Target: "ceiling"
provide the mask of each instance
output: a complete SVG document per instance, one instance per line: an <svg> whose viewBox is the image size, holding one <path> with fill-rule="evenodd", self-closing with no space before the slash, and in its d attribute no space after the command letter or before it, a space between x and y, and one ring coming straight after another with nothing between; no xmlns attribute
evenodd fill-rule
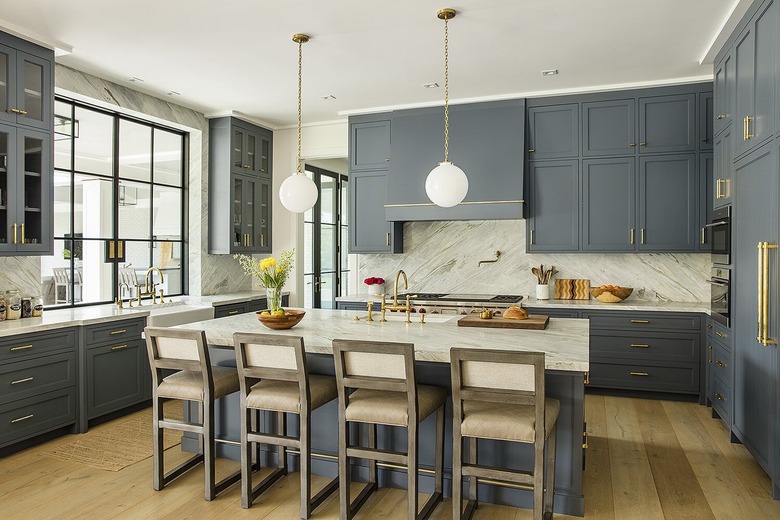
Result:
<svg viewBox="0 0 780 520"><path fill-rule="evenodd" d="M438 8L453 7L460 13L450 24L450 95L452 102L703 80L712 76L712 65L701 58L712 59L712 42L737 4L749 4L751 0L654 0L636 3L623 0L456 0L422 1L310 0L288 1L236 0L135 0L127 2L104 1L0 0L0 27L60 48L72 48L71 54L56 58L58 62L209 114L239 113L274 127L295 124L297 47L291 40L292 33L307 32L312 40L303 46L303 123L339 119L350 113L388 108L442 104L443 88L425 89L422 84L437 82L443 86L443 22L436 18ZM541 70L559 69L558 76L542 77ZM133 76L144 82L129 82ZM336 100L321 99L331 94Z"/></svg>

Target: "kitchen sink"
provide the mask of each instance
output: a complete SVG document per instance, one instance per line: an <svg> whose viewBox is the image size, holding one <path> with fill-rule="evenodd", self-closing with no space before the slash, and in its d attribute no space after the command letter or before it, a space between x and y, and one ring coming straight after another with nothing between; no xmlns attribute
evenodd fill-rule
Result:
<svg viewBox="0 0 780 520"><path fill-rule="evenodd" d="M194 305L185 301L177 301L158 304L153 304L149 303L139 307L128 308L126 307L119 312L126 313L145 311L150 313L147 319L147 326L164 327L168 327L206 320L214 318L214 309L212 306Z"/></svg>

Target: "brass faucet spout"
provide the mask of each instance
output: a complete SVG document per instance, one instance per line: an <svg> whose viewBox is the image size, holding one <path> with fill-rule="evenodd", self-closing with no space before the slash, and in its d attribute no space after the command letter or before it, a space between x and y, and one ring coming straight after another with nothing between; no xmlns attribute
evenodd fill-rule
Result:
<svg viewBox="0 0 780 520"><path fill-rule="evenodd" d="M403 276L404 290L408 290L408 281L406 273L402 270L399 270L396 275L394 283L393 303L393 307L398 307L398 286L399 278L402 274Z"/></svg>

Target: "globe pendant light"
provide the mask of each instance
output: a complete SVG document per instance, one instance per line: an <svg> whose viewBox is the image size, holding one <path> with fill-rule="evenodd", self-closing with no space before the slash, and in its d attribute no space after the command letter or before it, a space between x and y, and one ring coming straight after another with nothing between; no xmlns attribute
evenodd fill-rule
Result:
<svg viewBox="0 0 780 520"><path fill-rule="evenodd" d="M452 207L462 202L468 191L468 179L464 171L449 161L449 146L448 142L449 134L448 89L448 75L449 71L448 62L448 21L456 16L456 10L448 8L437 11L437 17L445 22L445 38L444 42L445 58L445 100L444 104L445 114L445 155L444 160L428 174L425 185L426 192L430 200L439 207Z"/></svg>
<svg viewBox="0 0 780 520"><path fill-rule="evenodd" d="M303 34L294 34L292 39L298 46L298 95L297 144L297 169L295 173L283 181L280 187L279 196L283 206L291 212L296 213L306 212L314 206L318 198L318 190L313 180L302 172L301 149L301 123L302 45L310 40L310 36Z"/></svg>

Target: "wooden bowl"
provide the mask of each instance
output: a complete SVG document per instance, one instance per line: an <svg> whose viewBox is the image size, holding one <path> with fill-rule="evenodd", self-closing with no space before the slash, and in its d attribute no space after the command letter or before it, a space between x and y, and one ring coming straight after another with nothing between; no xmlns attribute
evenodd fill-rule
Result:
<svg viewBox="0 0 780 520"><path fill-rule="evenodd" d="M591 295L600 302L611 303L616 303L622 301L632 294L633 288L626 287L612 288L613 289L596 287L590 289Z"/></svg>
<svg viewBox="0 0 780 520"><path fill-rule="evenodd" d="M270 315L261 315L261 311L256 312L257 318L263 325L271 329L278 330L284 330L292 328L302 320L305 314L305 311L299 310L291 310L285 310L285 314L280 316Z"/></svg>

